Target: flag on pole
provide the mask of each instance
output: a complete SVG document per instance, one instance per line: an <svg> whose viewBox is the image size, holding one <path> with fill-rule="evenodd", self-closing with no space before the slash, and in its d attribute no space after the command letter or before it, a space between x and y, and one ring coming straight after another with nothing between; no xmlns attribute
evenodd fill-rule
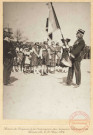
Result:
<svg viewBox="0 0 93 135"><path fill-rule="evenodd" d="M51 1L50 3L49 1L48 5L49 11L49 20L52 26L53 30L53 32L57 30L58 29L60 29L60 26L55 12L54 8Z"/></svg>
<svg viewBox="0 0 93 135"><path fill-rule="evenodd" d="M60 29L60 26L55 12L54 8L52 4L52 2L48 2L50 3L47 3L49 10L49 18L47 18L47 22L46 27L47 25L46 30L48 33L49 38L52 40L53 38L53 32L54 32L59 29ZM50 27L50 25L51 25L51 26Z"/></svg>

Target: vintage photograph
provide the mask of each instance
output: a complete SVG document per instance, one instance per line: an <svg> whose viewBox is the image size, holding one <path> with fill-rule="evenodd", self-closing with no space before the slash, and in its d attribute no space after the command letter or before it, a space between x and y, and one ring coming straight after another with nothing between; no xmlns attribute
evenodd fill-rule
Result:
<svg viewBox="0 0 93 135"><path fill-rule="evenodd" d="M88 2L26 2L3 2L3 119L28 120L41 120L68 119L72 113L80 111L85 113L90 117L90 91L91 87L90 83L91 69L90 71L91 49L91 45L90 41L91 33L91 18L90 14L91 4Z"/></svg>

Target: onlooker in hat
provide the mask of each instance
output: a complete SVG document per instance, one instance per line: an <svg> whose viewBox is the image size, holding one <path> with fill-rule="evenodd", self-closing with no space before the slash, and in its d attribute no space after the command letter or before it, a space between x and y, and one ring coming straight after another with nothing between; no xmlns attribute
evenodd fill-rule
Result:
<svg viewBox="0 0 93 135"><path fill-rule="evenodd" d="M76 82L76 87L78 87L81 83L81 74L80 63L82 59L81 57L81 53L83 50L85 46L85 40L84 42L83 38L85 31L81 29L79 29L76 34L77 39L74 44L70 55L72 62L72 67L69 68L67 80L67 84L70 85L71 85L71 84L73 77L74 72L75 70Z"/></svg>

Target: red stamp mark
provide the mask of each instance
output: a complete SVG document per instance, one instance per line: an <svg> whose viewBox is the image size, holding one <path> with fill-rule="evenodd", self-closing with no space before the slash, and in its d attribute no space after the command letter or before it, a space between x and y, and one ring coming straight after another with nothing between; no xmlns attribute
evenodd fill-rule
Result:
<svg viewBox="0 0 93 135"><path fill-rule="evenodd" d="M90 124L90 120L88 115L84 112L80 111L76 111L78 112L75 112L70 116L69 123L70 128L74 131L80 133L86 131L84 130L88 130Z"/></svg>

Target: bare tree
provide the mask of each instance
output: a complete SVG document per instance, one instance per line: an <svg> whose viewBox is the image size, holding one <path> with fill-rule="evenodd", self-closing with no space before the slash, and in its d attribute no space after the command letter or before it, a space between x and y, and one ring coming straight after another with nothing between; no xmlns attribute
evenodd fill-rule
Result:
<svg viewBox="0 0 93 135"><path fill-rule="evenodd" d="M28 39L27 37L23 37L23 43L25 43L29 40Z"/></svg>
<svg viewBox="0 0 93 135"><path fill-rule="evenodd" d="M17 42L21 42L20 41L22 38L22 31L21 33L20 29L17 29L14 35L15 38Z"/></svg>

